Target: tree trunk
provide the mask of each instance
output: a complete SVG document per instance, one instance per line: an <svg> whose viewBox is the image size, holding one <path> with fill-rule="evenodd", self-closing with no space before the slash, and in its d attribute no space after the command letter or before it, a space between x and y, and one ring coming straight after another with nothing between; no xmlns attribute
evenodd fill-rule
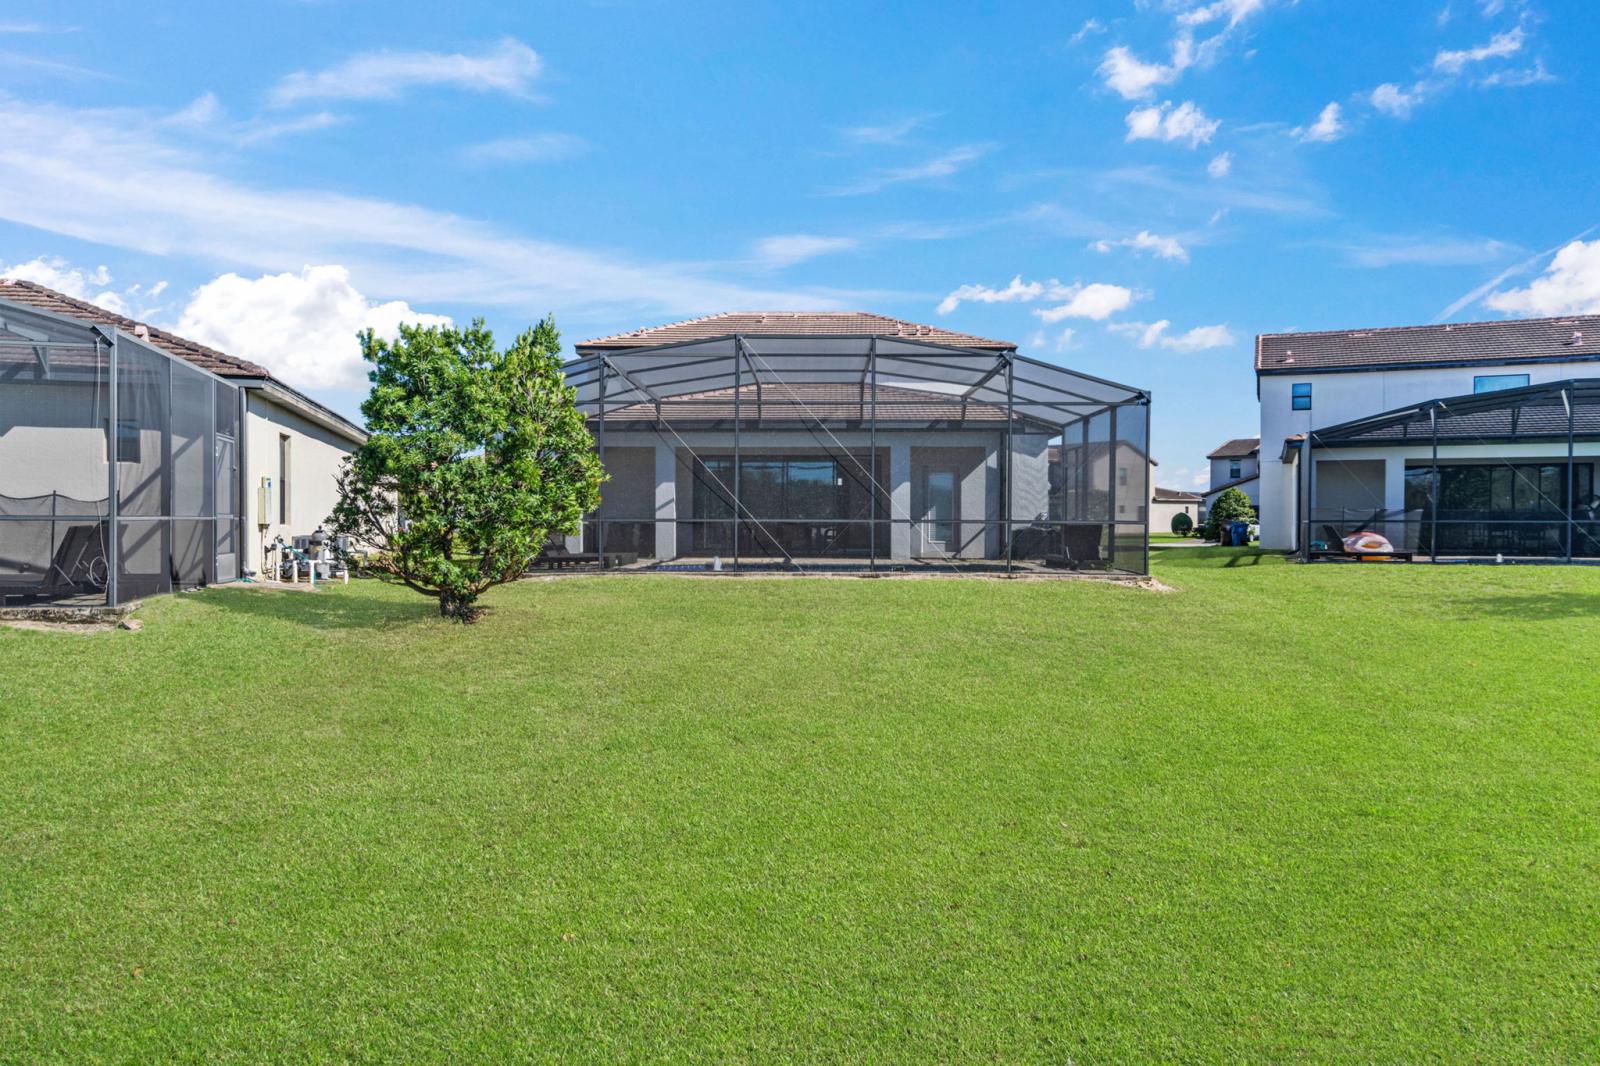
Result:
<svg viewBox="0 0 1600 1066"><path fill-rule="evenodd" d="M439 595L440 599L440 612L442 617L455 620L465 624L472 624L482 615L483 609L475 605L475 597L465 598L442 590Z"/></svg>

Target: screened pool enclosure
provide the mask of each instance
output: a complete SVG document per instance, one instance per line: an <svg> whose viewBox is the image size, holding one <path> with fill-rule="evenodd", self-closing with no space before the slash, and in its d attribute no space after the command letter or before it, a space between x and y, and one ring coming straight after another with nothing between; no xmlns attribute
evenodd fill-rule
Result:
<svg viewBox="0 0 1600 1066"><path fill-rule="evenodd" d="M1401 552L1436 561L1504 558L1570 562L1600 561L1600 378L1565 380L1432 400L1318 430L1297 444L1303 552L1311 556L1335 548L1342 539L1362 530L1379 533Z"/></svg>
<svg viewBox="0 0 1600 1066"><path fill-rule="evenodd" d="M241 402L238 388L123 331L42 312L0 299L0 605L119 605L137 597L233 579L238 575L238 476Z"/></svg>
<svg viewBox="0 0 1600 1066"><path fill-rule="evenodd" d="M584 527L583 551L636 558L664 569L904 570L1008 572L1082 570L1147 573L1149 394L1140 390L1004 351L956 347L897 336L763 333L731 335L585 354L565 366L609 471L601 507Z"/></svg>

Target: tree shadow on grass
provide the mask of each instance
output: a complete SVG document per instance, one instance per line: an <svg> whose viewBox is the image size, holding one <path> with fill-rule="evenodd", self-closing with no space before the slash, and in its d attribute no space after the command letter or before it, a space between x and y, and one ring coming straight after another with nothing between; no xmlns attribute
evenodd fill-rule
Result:
<svg viewBox="0 0 1600 1066"><path fill-rule="evenodd" d="M1600 622L1600 594L1582 591L1553 592L1517 594L1489 593L1475 597L1459 597L1442 604L1451 614L1489 616L1528 621L1579 618L1589 618Z"/></svg>
<svg viewBox="0 0 1600 1066"><path fill-rule="evenodd" d="M437 601L417 595L405 598L364 595L340 586L325 591L249 588L218 588L209 591L205 598L207 606L266 622L278 622L318 629L369 630L416 624L439 617Z"/></svg>

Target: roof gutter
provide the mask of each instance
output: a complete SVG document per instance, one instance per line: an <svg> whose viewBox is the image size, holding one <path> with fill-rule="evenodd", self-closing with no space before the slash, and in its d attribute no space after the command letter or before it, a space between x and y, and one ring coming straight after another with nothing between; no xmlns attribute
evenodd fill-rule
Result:
<svg viewBox="0 0 1600 1066"><path fill-rule="evenodd" d="M266 378L240 378L228 379L241 388L260 391L274 401L293 410L310 421L358 445L366 443L367 434L348 420L270 377Z"/></svg>

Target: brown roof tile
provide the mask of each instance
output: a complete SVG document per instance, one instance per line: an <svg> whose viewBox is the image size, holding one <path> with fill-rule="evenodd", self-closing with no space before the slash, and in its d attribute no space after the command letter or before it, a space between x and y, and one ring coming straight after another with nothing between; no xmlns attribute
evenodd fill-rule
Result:
<svg viewBox="0 0 1600 1066"><path fill-rule="evenodd" d="M136 336L147 336L150 343L186 361L224 377L269 378L270 374L265 368L161 329L112 312L97 305L66 295L33 282L16 279L0 279L0 298L48 312L117 328Z"/></svg>
<svg viewBox="0 0 1600 1066"><path fill-rule="evenodd" d="M1261 373L1290 373L1300 371L1352 370L1405 366L1469 365L1514 362L1585 360L1600 358L1600 315L1573 316L1437 325L1258 335L1256 350L1256 370Z"/></svg>
<svg viewBox="0 0 1600 1066"><path fill-rule="evenodd" d="M608 349L641 347L742 334L749 336L776 335L838 336L869 335L904 338L957 347L997 350L1013 350L1017 345L1008 341L990 339L866 312L726 312L580 342L574 346L581 354L587 349Z"/></svg>
<svg viewBox="0 0 1600 1066"><path fill-rule="evenodd" d="M1259 450L1260 438L1240 438L1229 440L1207 455L1207 459L1242 458L1257 454Z"/></svg>

